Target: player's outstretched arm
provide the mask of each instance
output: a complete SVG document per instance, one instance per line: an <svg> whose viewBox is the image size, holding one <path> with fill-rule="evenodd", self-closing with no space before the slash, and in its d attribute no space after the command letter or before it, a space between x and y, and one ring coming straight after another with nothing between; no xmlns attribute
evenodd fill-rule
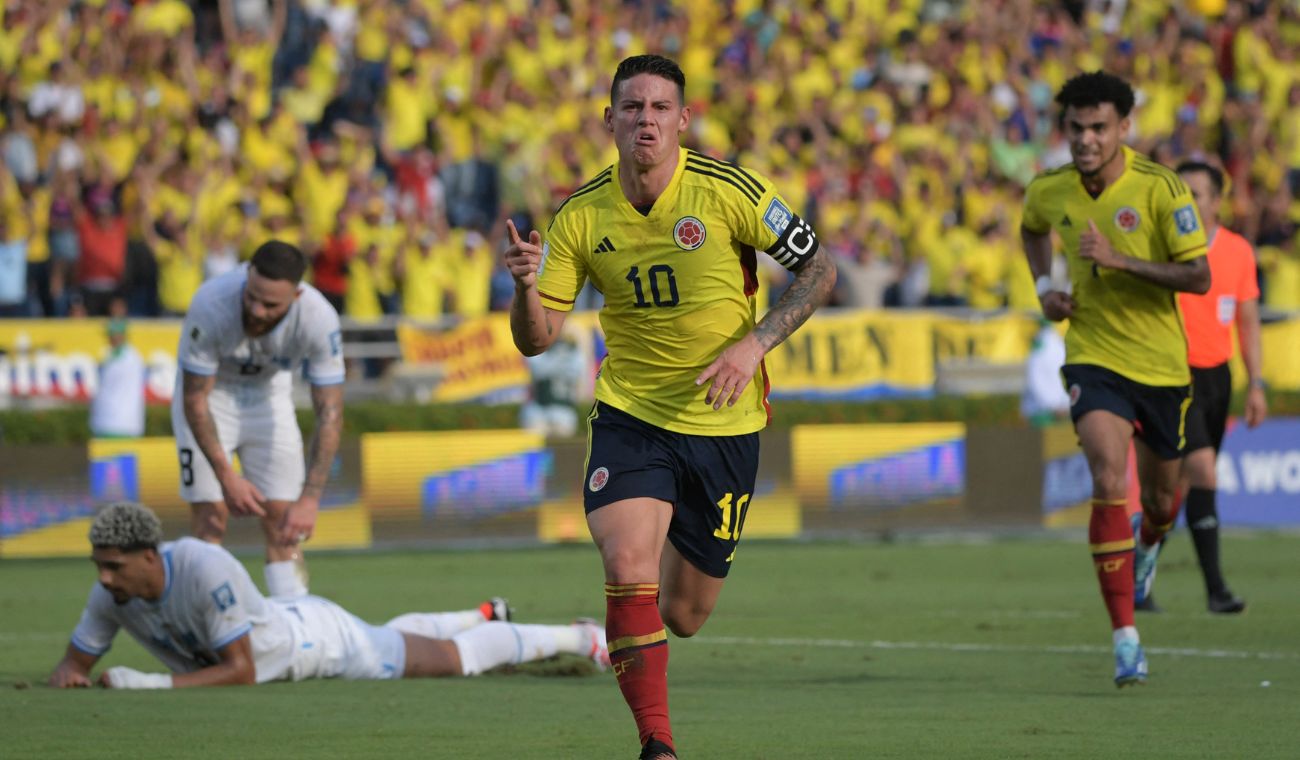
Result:
<svg viewBox="0 0 1300 760"><path fill-rule="evenodd" d="M182 393L185 418L201 451L211 466L222 488L228 508L238 514L265 515L261 503L264 499L258 489L235 472L221 444L208 402L208 397L215 385L216 375L205 376L183 370Z"/></svg>
<svg viewBox="0 0 1300 760"><path fill-rule="evenodd" d="M244 635L217 651L220 663L189 673L163 674L144 673L120 666L106 670L99 679L101 685L107 688L127 689L182 688L210 686L251 685L256 683L256 672L249 635Z"/></svg>
<svg viewBox="0 0 1300 760"><path fill-rule="evenodd" d="M343 386L339 384L323 385L311 385L311 397L316 419L316 424L310 441L306 479L299 499L287 511L281 533L281 541L287 544L293 544L310 537L313 532L319 505L332 463L339 447L343 422Z"/></svg>
<svg viewBox="0 0 1300 760"><path fill-rule="evenodd" d="M515 292L510 309L510 321L513 339L517 348L524 356L535 356L547 350L554 342L560 333L566 314L543 307L537 285L537 275L541 262L541 235L535 230L531 230L527 241L523 240L511 220L506 220L509 244L504 254L504 261L515 282Z"/></svg>
<svg viewBox="0 0 1300 760"><path fill-rule="evenodd" d="M1202 294L1208 292L1211 284L1211 274L1207 258L1203 256L1183 262L1158 262L1135 258L1114 250L1093 221L1089 220L1087 230L1080 235L1079 255L1082 259L1093 261L1097 266L1124 271L1153 283L1175 291Z"/></svg>
<svg viewBox="0 0 1300 760"><path fill-rule="evenodd" d="M96 662L100 659L98 655L93 655L83 651L69 643L62 659L55 668L48 680L49 685L55 688L85 688L91 686L90 673Z"/></svg>
<svg viewBox="0 0 1300 760"><path fill-rule="evenodd" d="M734 405L754 376L759 363L768 352L795 332L817 309L828 301L836 281L836 267L825 250L819 248L795 274L793 281L777 302L764 316L750 333L724 350L696 379L696 385L711 383L704 400L715 409Z"/></svg>

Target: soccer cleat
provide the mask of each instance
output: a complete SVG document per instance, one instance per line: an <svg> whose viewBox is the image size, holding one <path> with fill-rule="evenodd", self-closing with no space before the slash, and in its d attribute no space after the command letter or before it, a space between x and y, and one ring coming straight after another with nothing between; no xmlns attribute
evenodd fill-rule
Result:
<svg viewBox="0 0 1300 760"><path fill-rule="evenodd" d="M1114 645L1116 668L1114 681L1118 689L1129 685L1146 683L1148 668L1144 650L1138 641L1132 637L1118 642Z"/></svg>
<svg viewBox="0 0 1300 760"><path fill-rule="evenodd" d="M496 621L509 622L513 620L514 612L504 597L493 597L479 605L479 610L483 614L486 621Z"/></svg>
<svg viewBox="0 0 1300 760"><path fill-rule="evenodd" d="M1209 595L1207 603L1208 612L1218 614L1238 614L1244 612L1246 608L1246 602L1232 594L1230 590L1224 589L1224 591Z"/></svg>
<svg viewBox="0 0 1300 760"><path fill-rule="evenodd" d="M1158 614L1163 612L1163 609L1157 604L1153 594L1149 594L1141 603L1135 603L1135 611L1146 612Z"/></svg>
<svg viewBox="0 0 1300 760"><path fill-rule="evenodd" d="M1135 599L1135 609L1140 605L1144 604L1153 587L1160 544L1158 541L1155 546L1145 549L1142 545L1140 537L1140 527L1143 513L1139 512L1132 517L1132 521L1135 545L1134 559Z"/></svg>
<svg viewBox="0 0 1300 760"><path fill-rule="evenodd" d="M665 758L675 760L677 757L673 748L666 744L656 739L652 736L643 747L638 760L665 760Z"/></svg>
<svg viewBox="0 0 1300 760"><path fill-rule="evenodd" d="M591 618L580 618L574 621L574 625L579 627L585 631L589 637L590 643L590 648L587 655L601 672L608 669L610 665L610 660L604 628L595 620Z"/></svg>

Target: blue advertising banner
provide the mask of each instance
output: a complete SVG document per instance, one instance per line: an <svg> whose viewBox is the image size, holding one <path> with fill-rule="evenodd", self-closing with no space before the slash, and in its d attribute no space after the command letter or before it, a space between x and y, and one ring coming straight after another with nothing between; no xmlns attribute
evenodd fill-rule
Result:
<svg viewBox="0 0 1300 760"><path fill-rule="evenodd" d="M1266 421L1255 429L1248 429L1242 424L1233 425L1226 435L1218 461L1218 511L1222 524L1246 526L1300 526L1300 418L1283 418Z"/></svg>

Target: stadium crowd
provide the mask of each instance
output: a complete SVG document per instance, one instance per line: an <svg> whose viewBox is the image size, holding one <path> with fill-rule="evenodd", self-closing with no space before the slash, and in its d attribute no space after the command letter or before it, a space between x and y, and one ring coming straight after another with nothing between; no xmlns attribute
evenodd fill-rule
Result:
<svg viewBox="0 0 1300 760"><path fill-rule="evenodd" d="M1300 309L1300 59L1300 5L1259 0L1115 0L948 2L937 0L736 0L722 3L557 0L7 0L0 37L0 316L182 314L202 280L235 266L270 236L297 244L311 257L311 280L344 315L363 322L396 313L423 320L507 308L514 285L500 263L506 217L523 229L544 228L559 201L616 158L601 121L615 64L626 55L656 51L681 62L693 113L688 146L765 171L813 224L841 267L834 304L860 307L940 305L1039 308L1017 235L1023 188L1036 171L1070 161L1051 97L1072 73L1103 68L1137 85L1133 145L1166 164L1193 157L1224 166L1233 184L1223 219L1257 245L1265 305ZM770 298L784 280L774 263L764 271Z"/></svg>

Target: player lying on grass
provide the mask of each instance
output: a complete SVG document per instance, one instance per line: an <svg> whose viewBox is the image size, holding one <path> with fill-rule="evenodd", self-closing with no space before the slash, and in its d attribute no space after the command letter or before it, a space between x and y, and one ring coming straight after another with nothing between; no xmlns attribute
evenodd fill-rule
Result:
<svg viewBox="0 0 1300 760"><path fill-rule="evenodd" d="M63 658L50 677L50 685L61 688L90 686L92 666L107 652L119 628L125 628L137 642L166 665L172 673L143 673L122 665L106 669L97 681L109 688L163 688L246 684L314 678L380 679L475 675L503 665L543 659L562 653L589 657L601 668L609 661L602 627L586 620L563 626L514 624L499 618L508 617L503 601L460 612L404 614L379 626L368 624L328 600L314 596L266 598L259 592L242 564L221 546L190 538L163 543L160 520L147 506L115 502L97 513L89 535L98 578Z"/></svg>

